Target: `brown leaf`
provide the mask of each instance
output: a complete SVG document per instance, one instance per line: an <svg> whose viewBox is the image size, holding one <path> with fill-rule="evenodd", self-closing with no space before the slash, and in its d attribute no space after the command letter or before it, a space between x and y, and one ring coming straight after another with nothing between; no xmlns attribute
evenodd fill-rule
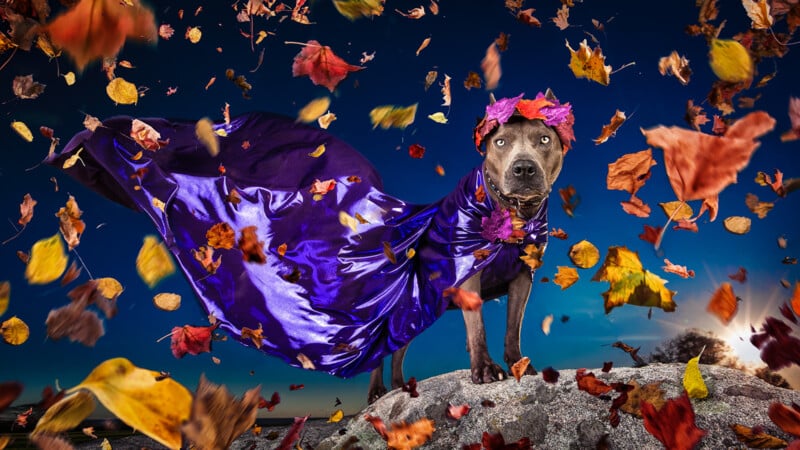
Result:
<svg viewBox="0 0 800 450"><path fill-rule="evenodd" d="M212 226L206 233L206 238L209 246L216 249L230 249L234 247L235 243L235 231L227 222L221 222Z"/></svg>
<svg viewBox="0 0 800 450"><path fill-rule="evenodd" d="M266 255L263 248L264 242L258 240L258 236L256 233L257 227L253 225L245 227L241 231L241 235L238 242L238 247L243 253L244 261L262 264L266 264Z"/></svg>
<svg viewBox="0 0 800 450"><path fill-rule="evenodd" d="M198 250L192 249L192 254L195 259L199 262L208 273L213 274L217 271L221 264L221 256L215 260L213 259L214 253L213 248L209 247L201 246Z"/></svg>
<svg viewBox="0 0 800 450"><path fill-rule="evenodd" d="M34 445L43 450L74 450L74 448L68 441L57 435L40 433L30 434L29 438Z"/></svg>
<svg viewBox="0 0 800 450"><path fill-rule="evenodd" d="M646 204L639 198L632 194L630 200L621 202L622 207L625 212L636 217L645 218L649 217L651 211L650 206Z"/></svg>
<svg viewBox="0 0 800 450"><path fill-rule="evenodd" d="M686 266L682 266L674 264L665 258L664 261L665 265L661 268L666 272L676 274L684 278L694 278L695 274L694 270L688 270Z"/></svg>
<svg viewBox="0 0 800 450"><path fill-rule="evenodd" d="M61 286L65 286L79 277L82 271L82 269L78 267L74 260L64 274L60 282Z"/></svg>
<svg viewBox="0 0 800 450"><path fill-rule="evenodd" d="M50 311L45 322L47 329L47 335L52 339L57 340L63 337L67 337L72 341L77 341L86 346L93 347L97 341L104 333L103 323L95 312L86 310L78 303L73 302L60 308L54 309Z"/></svg>
<svg viewBox="0 0 800 450"><path fill-rule="evenodd" d="M60 220L60 230L66 242L70 251L74 249L80 242L80 238L85 229L85 224L80 218L83 212L79 208L77 203L72 195L70 195L65 207L60 208L56 215Z"/></svg>
<svg viewBox="0 0 800 450"><path fill-rule="evenodd" d="M683 56L679 55L677 51L673 51L670 55L660 58L658 65L659 73L662 75L667 75L669 74L675 76L680 81L682 85L687 85L689 82L690 76L692 72L689 66L689 61Z"/></svg>
<svg viewBox="0 0 800 450"><path fill-rule="evenodd" d="M700 131L700 127L710 121L700 105L694 105L693 101L690 98L687 102L686 111L684 119L695 131Z"/></svg>
<svg viewBox="0 0 800 450"><path fill-rule="evenodd" d="M640 418L642 417L641 406L641 402L647 402L654 406L657 412L667 402L664 398L665 392L660 388L661 382L655 382L646 384L643 386L633 379L627 383L635 388L628 392L627 401L622 405L621 410Z"/></svg>
<svg viewBox="0 0 800 450"><path fill-rule="evenodd" d="M482 85L482 81L479 74L473 71L469 71L467 78L463 81L464 87L468 90L475 88L480 88Z"/></svg>
<svg viewBox="0 0 800 450"><path fill-rule="evenodd" d="M613 117L611 118L609 123L603 126L600 134L597 139L593 139L593 142L597 145L601 144L605 142L614 135L621 125L625 122L627 118L625 113L617 109ZM649 152L649 148L647 151Z"/></svg>
<svg viewBox="0 0 800 450"><path fill-rule="evenodd" d="M23 198L23 201L20 205L20 218L18 221L18 225L26 226L31 220L33 216L34 212L34 208L37 203L37 201L33 199L29 193L26 193Z"/></svg>
<svg viewBox="0 0 800 450"><path fill-rule="evenodd" d="M647 149L635 153L625 154L612 163L608 164L607 187L610 190L622 190L634 195L645 183L651 174L651 167L657 164L653 158L651 149Z"/></svg>
<svg viewBox="0 0 800 450"><path fill-rule="evenodd" d="M242 327L241 331L241 335L242 339L251 339L255 347L260 349L262 345L264 339L263 332L263 326L260 322L257 329L253 329L246 327Z"/></svg>
<svg viewBox="0 0 800 450"><path fill-rule="evenodd" d="M730 426L731 430L735 433L738 440L743 443L749 448L764 449L781 449L787 447L788 443L781 439L766 433L762 430L757 432L756 427L751 428L740 424L732 424Z"/></svg>
<svg viewBox="0 0 800 450"><path fill-rule="evenodd" d="M771 211L774 206L774 202L769 202L759 201L758 197L754 194L748 193L745 198L745 204L751 212L757 215L758 218L761 219L765 218L769 211Z"/></svg>
<svg viewBox="0 0 800 450"><path fill-rule="evenodd" d="M382 242L383 246L383 250L384 254L387 258L392 264L397 264L397 258L391 246L391 243L387 242L388 241L384 241Z"/></svg>
<svg viewBox="0 0 800 450"><path fill-rule="evenodd" d="M198 450L211 450L229 448L235 439L247 431L255 424L260 396L260 386L247 390L239 400L234 399L228 390L224 385L217 385L208 381L202 373L192 404L192 410L190 420L181 426L183 432Z"/></svg>
<svg viewBox="0 0 800 450"><path fill-rule="evenodd" d="M0 413L4 410L14 402L19 396L23 390L23 384L16 382L4 382L0 384Z"/></svg>
<svg viewBox="0 0 800 450"><path fill-rule="evenodd" d="M484 57L481 63L481 68L483 72L483 76L485 81L486 90L494 90L498 84L502 74L500 63L500 55L496 44L493 42L487 49Z"/></svg>

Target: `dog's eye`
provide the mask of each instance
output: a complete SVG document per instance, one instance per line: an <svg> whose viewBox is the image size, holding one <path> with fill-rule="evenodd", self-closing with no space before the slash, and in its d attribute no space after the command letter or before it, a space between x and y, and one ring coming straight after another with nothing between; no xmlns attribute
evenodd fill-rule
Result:
<svg viewBox="0 0 800 450"><path fill-rule="evenodd" d="M550 143L550 137L548 136L541 136L540 139L540 143L542 144L546 144Z"/></svg>
<svg viewBox="0 0 800 450"><path fill-rule="evenodd" d="M505 145L505 140L501 138L497 139L496 138L495 142L494 142L497 147L501 147Z"/></svg>

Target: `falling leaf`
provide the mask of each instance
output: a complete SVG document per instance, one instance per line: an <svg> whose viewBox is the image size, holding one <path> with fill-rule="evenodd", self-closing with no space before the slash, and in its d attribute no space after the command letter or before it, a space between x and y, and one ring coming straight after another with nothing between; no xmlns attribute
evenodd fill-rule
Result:
<svg viewBox="0 0 800 450"><path fill-rule="evenodd" d="M192 395L187 389L171 378L156 381L158 372L136 367L126 358L113 358L100 363L79 385L67 390L67 394L86 389L92 392L109 411L129 426L173 450L180 448L182 443L181 424L190 418Z"/></svg>
<svg viewBox="0 0 800 450"><path fill-rule="evenodd" d="M64 247L58 233L51 237L39 240L32 246L30 254L30 259L26 265L25 276L30 284L46 284L56 280L63 274L67 267L68 258L64 251Z"/></svg>
<svg viewBox="0 0 800 450"><path fill-rule="evenodd" d="M165 245L156 236L148 235L143 239L143 244L138 253L136 260L136 264L137 272L141 278L150 289L154 288L162 279L173 274L176 269L173 261Z"/></svg>
<svg viewBox="0 0 800 450"><path fill-rule="evenodd" d="M114 0L81 0L78 4L45 26L47 34L56 47L64 49L72 58L77 68L82 71L88 63L98 58L116 56L128 38L150 42L157 41L157 31L154 14L150 9L140 4L138 0L129 0L128 4Z"/></svg>
<svg viewBox="0 0 800 450"><path fill-rule="evenodd" d="M390 243L386 241L382 241L383 249L384 254L387 258L392 264L397 264L397 258L395 253L392 248L391 243Z"/></svg>
<svg viewBox="0 0 800 450"><path fill-rule="evenodd" d="M0 317L7 311L10 299L10 290L11 286L9 281L2 281L0 284ZM0 408L1 412L3 408Z"/></svg>
<svg viewBox="0 0 800 450"><path fill-rule="evenodd" d="M666 75L670 74L676 77L680 81L682 85L686 85L689 83L692 72L689 66L689 62L686 57L681 55L676 51L672 51L670 55L660 58L658 65L659 73L662 75Z"/></svg>
<svg viewBox="0 0 800 450"><path fill-rule="evenodd" d="M578 51L572 49L567 39L566 46L569 50L571 55L569 66L576 78L586 78L602 85L606 86L610 83L611 66L605 65L605 58L599 45L593 51L588 45L586 39L581 42Z"/></svg>
<svg viewBox="0 0 800 450"><path fill-rule="evenodd" d="M27 76L17 75L12 82L12 91L17 98L24 99L35 99L44 92L46 85L33 81L33 75L25 75Z"/></svg>
<svg viewBox="0 0 800 450"><path fill-rule="evenodd" d="M218 155L220 147L218 136L215 132L213 123L209 118L205 117L197 121L195 125L195 135L197 138L203 145L211 156L214 157Z"/></svg>
<svg viewBox="0 0 800 450"><path fill-rule="evenodd" d="M706 114L700 105L695 105L692 99L687 100L686 113L684 119L694 130L699 131L701 126L707 123L709 120Z"/></svg>
<svg viewBox="0 0 800 450"><path fill-rule="evenodd" d="M699 361L702 351L701 354L690 359L686 365L683 378L683 387L690 398L702 399L707 397L709 393L706 385L703 379L699 366Z"/></svg>
<svg viewBox="0 0 800 450"><path fill-rule="evenodd" d="M441 112L437 112L430 115L428 115L428 118L437 123L444 124L446 124L448 121L447 117Z"/></svg>
<svg viewBox="0 0 800 450"><path fill-rule="evenodd" d="M643 402L641 407L645 428L668 449L675 450L692 450L707 432L697 427L695 423L695 414L689 396L684 392L680 397L668 400L660 410L656 410L654 406L647 402Z"/></svg>
<svg viewBox="0 0 800 450"><path fill-rule="evenodd" d="M613 387L596 378L592 372L586 372L586 368L581 368L576 371L576 378L578 389L586 392L592 395L597 396L609 393L613 390Z"/></svg>
<svg viewBox="0 0 800 450"><path fill-rule="evenodd" d="M18 220L18 224L24 227L31 221L34 213L34 207L38 202L32 198L30 194L26 193L23 197L23 201L20 205L20 217Z"/></svg>
<svg viewBox="0 0 800 450"><path fill-rule="evenodd" d="M401 107L390 105L379 106L372 109L369 114L373 129L379 126L383 129L387 129L391 127L395 127L403 129L414 122L417 107L416 103L407 107Z"/></svg>
<svg viewBox="0 0 800 450"><path fill-rule="evenodd" d="M219 222L211 227L206 233L207 244L211 247L217 249L224 249L228 250L233 248L235 244L235 231L227 222Z"/></svg>
<svg viewBox="0 0 800 450"><path fill-rule="evenodd" d="M326 129L330 126L331 123L337 119L336 115L330 112L325 113L316 120L321 128Z"/></svg>
<svg viewBox="0 0 800 450"><path fill-rule="evenodd" d="M404 449L409 450L420 446L429 440L435 430L433 421L426 418L422 418L410 424L404 421L393 423L388 428L380 418L366 414L363 418L372 424L375 429L387 442L387 448Z"/></svg>
<svg viewBox="0 0 800 450"><path fill-rule="evenodd" d="M738 41L712 38L710 43L709 62L713 72L720 80L732 83L748 82L752 80L754 69L754 63L747 49Z"/></svg>
<svg viewBox="0 0 800 450"><path fill-rule="evenodd" d="M634 195L645 183L650 178L652 166L656 165L656 161L653 159L651 149L647 149L635 153L625 154L612 163L608 164L607 187L610 190L622 190Z"/></svg>
<svg viewBox="0 0 800 450"><path fill-rule="evenodd" d="M478 293L470 291L457 287L450 287L445 289L442 293L443 297L451 297L453 304L465 311L476 311L481 309L483 301Z"/></svg>
<svg viewBox="0 0 800 450"><path fill-rule="evenodd" d="M294 443L300 439L302 430L309 416L302 417L295 417L293 423L289 429L284 437L276 448L276 450L291 450ZM299 448L299 444L298 446L295 448Z"/></svg>
<svg viewBox="0 0 800 450"><path fill-rule="evenodd" d="M105 333L103 323L94 311L85 310L86 303L72 302L72 303L50 311L45 322L47 329L47 335L49 339L58 340L64 337L68 337L70 341L77 342L89 347L93 347L96 343Z"/></svg>
<svg viewBox="0 0 800 450"><path fill-rule="evenodd" d="M735 122L726 132L724 136L714 136L695 131L672 127L659 126L642 132L646 137L648 144L662 148L664 152L664 164L673 189L679 201L704 200L705 207L710 209L711 221L716 218L719 193L728 185L736 181L738 172L748 164L751 155L760 144L754 139L774 128L775 120L764 112L752 112Z"/></svg>
<svg viewBox="0 0 800 450"><path fill-rule="evenodd" d="M610 285L609 290L603 293L606 315L614 308L626 304L650 307L657 307L662 309L666 312L672 312L677 307L672 298L675 293L665 287L666 281L643 268L637 253L629 250L623 246L614 246L609 248L607 255L601 267L591 280L596 281L608 281Z"/></svg>
<svg viewBox="0 0 800 450"><path fill-rule="evenodd" d="M126 105L130 104L134 104L138 103L139 93L136 85L120 77L117 77L110 81L106 87L106 92L109 98L117 104L122 104ZM82 2L86 2L90 0L82 0ZM95 0L98 1L105 1L103 0Z"/></svg>
<svg viewBox="0 0 800 450"><path fill-rule="evenodd" d="M463 81L464 87L468 90L475 88L480 88L482 85L482 81L479 74L477 72L469 71L467 78Z"/></svg>
<svg viewBox="0 0 800 450"><path fill-rule="evenodd" d="M82 234L85 230L85 223L80 219L82 213L74 197L70 194L65 206L60 208L56 215L59 219L59 228L61 233L68 245L70 251L79 245Z"/></svg>
<svg viewBox="0 0 800 450"><path fill-rule="evenodd" d="M672 220L678 220L689 219L694 215L693 210L690 205L684 202L678 201L674 201L670 202L663 202L658 204L662 209L665 215L672 218Z"/></svg>
<svg viewBox="0 0 800 450"><path fill-rule="evenodd" d="M554 228L550 231L549 235L553 237L561 240L565 240L568 239L568 234L562 229L558 228Z"/></svg>
<svg viewBox="0 0 800 450"><path fill-rule="evenodd" d="M331 102L330 97L326 96L314 99L304 106L298 113L298 121L305 123L310 123L315 121L327 111L328 111Z"/></svg>
<svg viewBox="0 0 800 450"><path fill-rule="evenodd" d="M572 267L566 266L557 266L557 272L554 278L553 282L561 287L562 290L566 289L573 285L574 283L578 281L579 277L576 269ZM599 259L599 253L598 255L598 261Z"/></svg>
<svg viewBox="0 0 800 450"><path fill-rule="evenodd" d="M292 69L292 73L294 77L303 76L308 76L315 85L321 85L333 92L337 85L341 81L351 72L363 69L363 67L350 65L333 53L330 47L321 45L317 40L310 40L304 44L303 50L294 57Z"/></svg>
<svg viewBox="0 0 800 450"><path fill-rule="evenodd" d="M410 9L407 14L397 9L395 11L404 17L412 19L418 19L422 18L425 14L425 10L423 6L418 7Z"/></svg>
<svg viewBox="0 0 800 450"><path fill-rule="evenodd" d="M181 302L181 297L179 294L171 293L158 293L153 298L153 302L155 306L159 309L163 311L173 311L177 310L180 306Z"/></svg>
<svg viewBox="0 0 800 450"><path fill-rule="evenodd" d="M0 334L5 342L8 344L17 346L26 342L30 334L29 328L27 324L16 316L14 316L0 324Z"/></svg>
<svg viewBox="0 0 800 450"><path fill-rule="evenodd" d="M651 211L650 206L646 204L639 198L634 195L632 195L628 201L621 202L621 206L626 213L636 216L636 217L645 218L649 217Z"/></svg>
<svg viewBox="0 0 800 450"><path fill-rule="evenodd" d="M219 325L219 322L212 325L206 326L195 326L185 325L182 327L174 327L171 331L171 351L175 358L182 359L186 354L197 355L201 353L211 352L212 335Z"/></svg>
<svg viewBox="0 0 800 450"><path fill-rule="evenodd" d="M416 143L409 145L409 156L413 158L420 159L423 157L426 149L421 145Z"/></svg>
<svg viewBox="0 0 800 450"><path fill-rule="evenodd" d="M738 303L731 284L727 282L722 282L710 299L706 309L708 312L714 315L721 321L723 325L728 325L736 314L738 309Z"/></svg>
<svg viewBox="0 0 800 450"><path fill-rule="evenodd" d="M250 339L254 346L260 349L263 344L264 339L263 332L263 326L260 322L257 328L242 327L241 331L241 335L242 339Z"/></svg>
<svg viewBox="0 0 800 450"><path fill-rule="evenodd" d="M93 396L89 392L83 391L77 391L77 392L67 395L47 409L41 418L37 422L32 434L55 434L71 430L79 425L95 410L96 406Z"/></svg>
<svg viewBox="0 0 800 450"><path fill-rule="evenodd" d="M23 384L18 382L0 382L0 412L4 411L8 407L17 399L22 392L24 388Z"/></svg>
<svg viewBox="0 0 800 450"><path fill-rule="evenodd" d="M601 144L605 142L614 135L621 125L625 122L627 118L624 112L617 109L614 115L610 120L609 124L603 126L600 134L598 138L592 140L597 145ZM649 149L646 151L649 152Z"/></svg>
<svg viewBox="0 0 800 450"><path fill-rule="evenodd" d="M439 165L436 165L435 167L435 171L439 176L443 176L445 175L445 171L443 166Z"/></svg>
<svg viewBox="0 0 800 450"><path fill-rule="evenodd" d="M745 198L745 204L749 210L757 215L759 219L765 218L769 211L771 211L774 206L774 202L766 202L760 201L756 195L748 193Z"/></svg>
<svg viewBox="0 0 800 450"><path fill-rule="evenodd" d="M247 390L240 399L235 399L224 385L217 385L207 380L202 373L191 406L191 414L188 421L179 427L191 443L199 450L209 450L230 448L234 440L246 432L255 424L258 411L258 405L260 397L260 386Z"/></svg>
<svg viewBox="0 0 800 450"><path fill-rule="evenodd" d="M130 136L141 146L146 150L155 151L168 144L170 140L161 140L161 134L150 125L138 119L132 119Z"/></svg>
<svg viewBox="0 0 800 450"><path fill-rule="evenodd" d="M351 229L354 233L357 232L357 226L359 222L355 217L351 216L343 211L339 211L339 220L340 224Z"/></svg>
<svg viewBox="0 0 800 450"><path fill-rule="evenodd" d="M302 353L298 353L296 358L301 364L304 369L309 370L316 370L316 368L312 360Z"/></svg>
<svg viewBox="0 0 800 450"><path fill-rule="evenodd" d="M627 383L633 386L632 390L628 392L626 402L619 408L623 411L640 418L642 418L641 405L645 402L655 407L656 411L660 410L666 403L664 397L665 393L660 387L661 382L648 383L642 386L634 379Z"/></svg>
<svg viewBox="0 0 800 450"><path fill-rule="evenodd" d="M438 75L438 71L428 71L426 75L424 87L424 90L427 91L430 86L434 83Z"/></svg>
<svg viewBox="0 0 800 450"><path fill-rule="evenodd" d="M686 266L682 266L674 264L665 258L664 261L665 265L661 268L666 272L676 274L684 278L694 278L695 274L694 270L689 270Z"/></svg>
<svg viewBox="0 0 800 450"><path fill-rule="evenodd" d="M599 262L600 257L599 250L590 242L586 240L583 240L571 246L569 250L569 255L570 259L577 267L585 269L591 268Z"/></svg>
<svg viewBox="0 0 800 450"><path fill-rule="evenodd" d="M724 219L723 224L725 229L730 232L734 234L739 234L739 235L748 233L750 231L751 223L751 219L747 217L739 216L731 216Z"/></svg>
<svg viewBox="0 0 800 450"><path fill-rule="evenodd" d="M423 50L428 47L431 41L431 37L428 37L423 40L419 46L416 51L416 57L417 55L418 57L422 50Z"/></svg>
<svg viewBox="0 0 800 450"><path fill-rule="evenodd" d="M554 317L551 313L543 318L541 325L542 332L546 335L549 335L552 323L553 323Z"/></svg>
<svg viewBox="0 0 800 450"><path fill-rule="evenodd" d="M201 40L202 36L202 32L200 27L187 27L184 37L188 40L193 44L197 44Z"/></svg>
<svg viewBox="0 0 800 450"><path fill-rule="evenodd" d="M481 62L481 69L483 72L483 76L485 83L486 90L492 91L492 90L496 89L502 74L500 63L500 54L495 43L493 41L487 49L484 57Z"/></svg>
<svg viewBox="0 0 800 450"><path fill-rule="evenodd" d="M748 448L767 449L775 449L784 448L789 445L786 441L771 435L765 432L759 427L749 427L739 424L731 424L730 427L732 431L736 434L737 440L745 444ZM746 2L753 2L750 0L743 0Z"/></svg>
<svg viewBox="0 0 800 450"><path fill-rule="evenodd" d="M569 8L566 4L562 4L561 8L557 10L557 16L551 19L554 24L562 31L569 27L568 19L569 17Z"/></svg>
<svg viewBox="0 0 800 450"><path fill-rule="evenodd" d="M33 138L33 134L26 124L20 121L13 121L11 124L11 128L21 137L28 142L32 142Z"/></svg>
<svg viewBox="0 0 800 450"><path fill-rule="evenodd" d="M536 270L544 264L542 259L545 251L545 246L539 246L533 243L526 245L523 249L524 254L519 257L529 268L531 271Z"/></svg>
<svg viewBox="0 0 800 450"><path fill-rule="evenodd" d="M318 200L317 196L321 196L335 189L336 183L335 179L330 179L322 181L316 178L309 190L309 192L315 195L315 199Z"/></svg>
<svg viewBox="0 0 800 450"><path fill-rule="evenodd" d="M530 357L523 357L511 366L511 373L519 383L521 379L524 374L525 374L527 369L530 364Z"/></svg>
<svg viewBox="0 0 800 450"><path fill-rule="evenodd" d="M527 9L518 11L516 15L517 20L522 23L530 26L541 27L541 22L537 18L533 16L535 9L533 8L529 8Z"/></svg>
<svg viewBox="0 0 800 450"><path fill-rule="evenodd" d="M569 185L565 188L559 188L559 195L562 201L561 207L569 217L574 217L574 211L580 203L580 197L577 193L573 185Z"/></svg>
<svg viewBox="0 0 800 450"><path fill-rule="evenodd" d="M341 421L344 416L344 414L343 410L339 409L338 409L332 413L327 421L329 423L337 423Z"/></svg>
<svg viewBox="0 0 800 450"><path fill-rule="evenodd" d="M742 4L745 9L747 14L751 20L751 28L758 30L769 29L773 24L773 17L770 12L770 6L767 2L767 0L742 0Z"/></svg>
<svg viewBox="0 0 800 450"><path fill-rule="evenodd" d="M800 97L790 97L789 102L788 113L791 125L791 129L786 131L781 134L780 138L782 142L794 141L795 140L800 139Z"/></svg>

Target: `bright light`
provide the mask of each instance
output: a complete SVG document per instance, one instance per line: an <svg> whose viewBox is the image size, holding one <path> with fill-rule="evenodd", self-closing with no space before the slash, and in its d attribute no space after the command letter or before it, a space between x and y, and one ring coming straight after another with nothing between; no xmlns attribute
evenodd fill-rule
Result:
<svg viewBox="0 0 800 450"><path fill-rule="evenodd" d="M733 350L733 356L738 357L744 363L761 363L760 352L750 341L751 331L749 325L736 325L732 324L725 332L720 334L720 338L728 344Z"/></svg>

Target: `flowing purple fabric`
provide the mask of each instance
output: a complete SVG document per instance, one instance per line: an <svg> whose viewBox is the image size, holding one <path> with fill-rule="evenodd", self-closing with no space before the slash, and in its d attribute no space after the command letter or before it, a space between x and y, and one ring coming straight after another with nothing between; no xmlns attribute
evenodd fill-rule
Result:
<svg viewBox="0 0 800 450"><path fill-rule="evenodd" d="M459 181L453 192L431 205L409 204L383 192L381 177L362 155L324 130L297 123L290 118L264 113L250 113L213 127L224 131L218 156L212 157L195 135L195 122L152 118L140 119L155 128L168 143L156 151L145 150L130 137L132 117L111 117L93 132L86 130L75 135L62 152L46 161L59 168L79 150L82 161L64 171L103 196L149 215L206 310L221 322L221 327L245 345L253 346L251 339L241 339L241 329L264 327L261 350L299 368L298 354L304 354L318 369L344 378L375 368L384 357L399 349L432 324L451 304L441 293L448 287L457 286L482 269L482 297L487 300L506 294L509 281L526 266L519 258L526 243L547 244L546 202L526 224L523 244L491 242L481 236L481 219L490 216L494 206L488 194L482 202L476 199L476 190L484 184L481 167L477 167ZM253 225L267 255L266 264L247 262L238 248L214 250L222 265L211 275L194 257L191 251L207 245L206 231L220 221L231 225L238 237L242 228ZM309 190L315 180L335 179L335 188L316 200ZM366 219L353 230L339 222L339 211ZM390 262L383 250L387 242L396 256L396 263ZM234 188L242 199L238 204L226 200ZM323 143L327 150L317 158L308 155ZM489 251L487 258L475 259L475 250ZM276 249L285 242L287 250L281 257ZM166 203L163 211L154 204L154 198ZM409 259L407 250L414 249L416 254Z"/></svg>

